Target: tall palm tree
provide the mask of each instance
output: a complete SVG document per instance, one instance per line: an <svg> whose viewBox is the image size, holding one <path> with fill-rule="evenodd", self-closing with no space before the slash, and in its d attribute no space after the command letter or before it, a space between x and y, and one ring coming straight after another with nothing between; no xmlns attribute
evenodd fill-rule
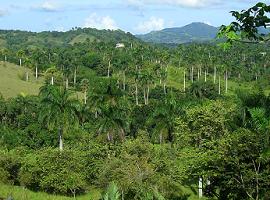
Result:
<svg viewBox="0 0 270 200"><path fill-rule="evenodd" d="M173 141L173 135L175 124L175 119L177 115L179 110L174 96L171 92L167 97L166 95L165 101L161 103L156 108L148 122L148 124L155 127L155 132L158 133L159 137L159 143L161 143L166 139L171 142Z"/></svg>
<svg viewBox="0 0 270 200"><path fill-rule="evenodd" d="M69 126L77 122L78 119L76 113L76 109L77 101L71 98L71 93L64 87L55 86L51 85L46 85L41 88L40 93L41 100L40 121L42 122L50 129L58 128L59 134L59 149L63 151L63 136L67 130Z"/></svg>
<svg viewBox="0 0 270 200"><path fill-rule="evenodd" d="M81 87L82 91L84 94L84 103L86 106L87 100L87 94L89 87L89 80L87 79L83 79L81 82Z"/></svg>

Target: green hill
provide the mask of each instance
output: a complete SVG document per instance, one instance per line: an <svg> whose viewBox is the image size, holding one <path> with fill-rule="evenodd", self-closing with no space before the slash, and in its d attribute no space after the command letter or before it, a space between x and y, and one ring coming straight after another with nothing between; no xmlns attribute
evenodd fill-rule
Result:
<svg viewBox="0 0 270 200"><path fill-rule="evenodd" d="M82 43L87 41L91 42L95 41L100 42L111 43L109 42L115 43L122 42L139 41L136 37L129 33L125 33L124 31L118 30L100 30L89 28L77 28L66 32L48 31L40 32L40 33L24 31L14 30L0 30L0 45L10 49L14 49L18 48L22 46L33 47L61 47L69 45L72 45L76 43Z"/></svg>
<svg viewBox="0 0 270 200"><path fill-rule="evenodd" d="M43 80L36 81L30 70L26 68L22 67L9 63L0 62L0 72L1 76L0 81L0 93L6 98L8 98L16 96L21 93L23 93L29 95L33 95L38 94L40 86L42 86L42 84ZM26 76L26 72L30 73L29 74L29 82L25 81Z"/></svg>

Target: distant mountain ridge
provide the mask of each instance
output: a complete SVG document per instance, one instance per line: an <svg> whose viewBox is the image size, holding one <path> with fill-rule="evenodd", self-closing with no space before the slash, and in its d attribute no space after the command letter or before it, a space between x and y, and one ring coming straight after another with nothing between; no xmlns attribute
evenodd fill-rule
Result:
<svg viewBox="0 0 270 200"><path fill-rule="evenodd" d="M146 42L159 43L165 43L169 44L172 43L177 44L195 42L206 42L212 40L216 37L216 35L218 32L219 28L203 23L199 22L195 22L182 27L171 28L167 28L160 31L153 31L147 34L141 35L137 35L135 36Z"/></svg>
<svg viewBox="0 0 270 200"><path fill-rule="evenodd" d="M188 43L196 42L200 43L214 41L219 30L219 27L215 27L205 23L199 22L194 22L192 23L182 27L168 28L158 31L153 31L149 33L140 35L136 35L136 37L146 42L154 43L159 44L163 44L172 45ZM269 34L270 32L270 28L266 29L262 27L258 29L261 34Z"/></svg>

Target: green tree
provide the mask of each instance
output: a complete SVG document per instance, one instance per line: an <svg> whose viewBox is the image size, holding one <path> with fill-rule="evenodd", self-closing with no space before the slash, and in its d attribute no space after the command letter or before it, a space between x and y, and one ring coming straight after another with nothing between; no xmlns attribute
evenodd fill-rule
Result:
<svg viewBox="0 0 270 200"><path fill-rule="evenodd" d="M63 137L70 126L77 122L76 108L77 100L71 99L71 93L67 89L58 86L46 85L41 88L40 92L41 104L40 117L40 121L46 125L49 129L58 128L59 132L59 149L63 151Z"/></svg>

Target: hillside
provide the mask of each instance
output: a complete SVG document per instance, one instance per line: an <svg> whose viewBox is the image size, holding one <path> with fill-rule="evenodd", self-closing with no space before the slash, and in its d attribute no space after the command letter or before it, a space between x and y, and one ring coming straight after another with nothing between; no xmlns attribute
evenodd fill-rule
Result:
<svg viewBox="0 0 270 200"><path fill-rule="evenodd" d="M0 72L1 76L0 81L0 93L6 98L14 97L22 93L30 95L34 95L38 94L40 86L42 86L42 80L36 81L30 71L30 70L23 67L20 67L16 65L9 63L0 62ZM29 72L30 78L29 82L22 80L24 78L27 71Z"/></svg>
<svg viewBox="0 0 270 200"><path fill-rule="evenodd" d="M28 48L33 47L60 47L70 45L77 43L83 43L88 41L91 42L97 41L98 42L113 43L124 42L122 43L133 41L139 41L136 37L129 33L125 33L124 31L118 30L113 31L111 30L100 30L89 28L77 28L66 32L47 31L38 33L34 32L23 31L15 30L0 30L0 45L7 48L11 49L15 49L22 46L27 46Z"/></svg>
<svg viewBox="0 0 270 200"><path fill-rule="evenodd" d="M175 43L177 44L195 42L203 42L207 41L212 40L214 39L218 31L218 28L203 23L195 22L197 23L192 23L183 27L175 28L167 28L160 31L154 31L144 35L137 35L137 37L143 40L143 41L155 43Z"/></svg>

